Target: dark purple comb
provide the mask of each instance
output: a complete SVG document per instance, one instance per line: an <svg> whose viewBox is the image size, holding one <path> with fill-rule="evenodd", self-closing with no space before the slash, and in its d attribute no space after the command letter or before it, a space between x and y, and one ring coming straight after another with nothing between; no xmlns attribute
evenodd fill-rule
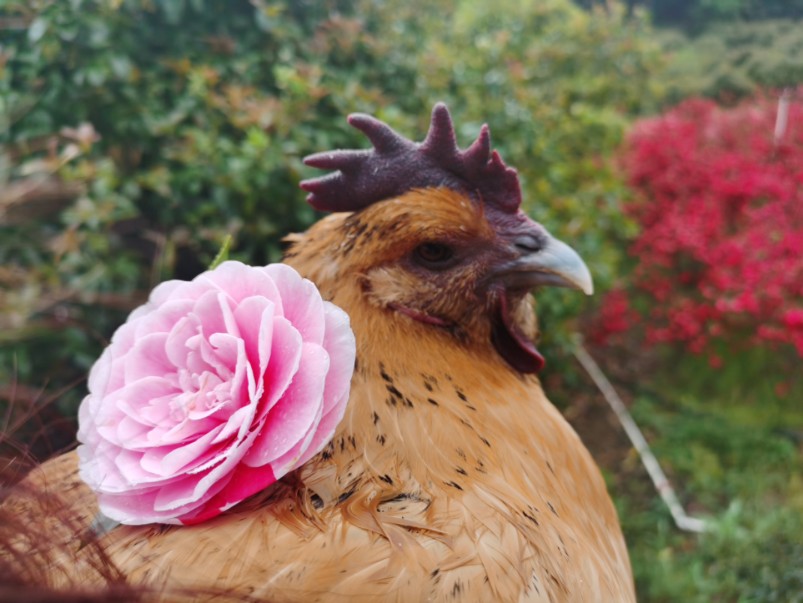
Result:
<svg viewBox="0 0 803 603"><path fill-rule="evenodd" d="M504 211L515 213L521 204L521 192L516 170L506 166L496 151L491 152L490 131L484 124L476 141L464 151L458 148L452 120L445 104L439 102L433 109L429 131L423 143L415 143L403 137L386 124L371 116L363 114L351 114L348 119L349 124L363 132L373 145L371 150L341 150L319 153L306 157L303 163L315 168L338 171L321 177L302 181L300 187L309 193L306 200L316 209L335 212L359 210L379 201L395 197L415 188L444 187L462 191L475 196L478 200Z"/></svg>

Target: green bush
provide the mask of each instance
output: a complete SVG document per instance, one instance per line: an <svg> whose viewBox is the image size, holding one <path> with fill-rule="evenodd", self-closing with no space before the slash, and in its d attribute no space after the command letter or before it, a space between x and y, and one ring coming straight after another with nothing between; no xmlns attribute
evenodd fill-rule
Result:
<svg viewBox="0 0 803 603"><path fill-rule="evenodd" d="M75 189L72 206L11 224L0 221L0 260L17 275L1 279L3 316L16 307L16 320L5 324L0 359L1 379L55 390L79 380L113 328L156 282L173 277L190 278L206 266L228 233L235 237L231 256L255 264L278 260L282 235L307 227L316 217L296 186L301 177L312 175L300 162L305 154L337 147L366 145L361 136L346 125L344 116L353 111L372 112L412 138L422 138L433 102L443 99L451 104L461 143L467 145L486 119L507 162L521 170L527 207L533 215L587 256L603 289L617 271L620 250L610 242L629 228L618 210L622 186L608 162L632 114L650 108L655 94L652 75L658 59L642 23L621 24L621 15L588 14L562 0L486 4L455 0L388 3L360 0L281 2L265 0L69 0L7 0L0 11L7 26L0 51L0 106L6 118L0 130L13 167L5 180L53 174ZM550 332L579 305L579 296L548 296L542 312ZM88 123L98 133L76 143L69 129ZM81 396L78 388L60 399L69 406Z"/></svg>
<svg viewBox="0 0 803 603"><path fill-rule="evenodd" d="M703 95L730 103L764 89L794 87L803 83L803 38L800 33L803 22L790 20L771 20L756 22L740 22L714 25L697 36L690 36L679 31L662 31L658 38L670 56L664 76L668 100L675 102L690 96Z"/></svg>
<svg viewBox="0 0 803 603"><path fill-rule="evenodd" d="M689 30L699 30L714 22L743 20L744 21L754 21L777 18L803 18L803 0L637 0L631 3L646 5L650 10L657 25L683 26Z"/></svg>

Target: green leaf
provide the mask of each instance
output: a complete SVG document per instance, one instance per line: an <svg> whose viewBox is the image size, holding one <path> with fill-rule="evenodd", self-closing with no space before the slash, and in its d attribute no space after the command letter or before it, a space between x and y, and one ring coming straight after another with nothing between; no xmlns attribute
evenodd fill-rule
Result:
<svg viewBox="0 0 803 603"><path fill-rule="evenodd" d="M229 259L230 248L232 241L232 237L229 233L225 238L217 254L209 266L209 270L213 270L221 264Z"/></svg>
<svg viewBox="0 0 803 603"><path fill-rule="evenodd" d="M44 35L47 31L49 25L46 19L42 17L36 17L31 23L28 29L28 39L32 44L36 44Z"/></svg>

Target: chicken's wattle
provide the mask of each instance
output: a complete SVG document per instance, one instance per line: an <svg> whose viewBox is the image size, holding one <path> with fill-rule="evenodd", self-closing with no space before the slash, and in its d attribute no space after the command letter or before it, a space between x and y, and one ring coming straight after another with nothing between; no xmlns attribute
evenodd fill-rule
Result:
<svg viewBox="0 0 803 603"><path fill-rule="evenodd" d="M534 373L540 371L545 364L545 359L537 350L534 343L516 325L510 313L510 306L507 295L503 294L499 298L499 302L496 309L492 326L491 336L494 347L505 360L516 370L522 373Z"/></svg>

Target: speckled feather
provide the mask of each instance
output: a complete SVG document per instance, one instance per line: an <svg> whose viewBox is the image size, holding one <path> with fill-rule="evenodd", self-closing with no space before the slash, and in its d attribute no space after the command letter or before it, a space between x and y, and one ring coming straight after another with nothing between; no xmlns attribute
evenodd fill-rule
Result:
<svg viewBox="0 0 803 603"><path fill-rule="evenodd" d="M118 527L102 539L106 550L130 581L175 593L186 587L226 600L311 601L635 601L627 552L612 503L596 465L572 429L547 400L536 376L516 373L490 345L486 303L469 284L482 270L481 259L461 274L431 278L405 264L410 248L433 237L464 241L478 251L491 244L496 232L476 203L452 191L431 189L409 192L404 199L375 204L357 214L333 214L304 234L294 236L285 260L318 285L324 296L349 311L358 344L358 360L346 415L330 445L300 471L213 521L192 527ZM96 511L90 492L75 483L75 461L64 456L35 471L28 483L38 488L60 489L63 483L73 484L65 496L84 523ZM50 580L93 578L73 546L59 564L68 571L51 571ZM537 336L532 301L528 295L515 310L516 321L531 337ZM448 319L447 326L432 326L393 309L404 305ZM29 502L20 512L38 515Z"/></svg>

